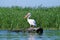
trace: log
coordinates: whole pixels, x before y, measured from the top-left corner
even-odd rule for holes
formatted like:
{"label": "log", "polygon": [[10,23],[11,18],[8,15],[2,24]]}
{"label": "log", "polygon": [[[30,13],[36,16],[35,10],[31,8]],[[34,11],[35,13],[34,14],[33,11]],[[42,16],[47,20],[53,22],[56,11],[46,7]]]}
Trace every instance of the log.
{"label": "log", "polygon": [[41,34],[43,33],[43,28],[40,27],[36,28],[31,27],[26,30],[29,32],[35,32]]}
{"label": "log", "polygon": [[42,34],[43,34],[43,28],[40,28],[36,30],[37,33]]}
{"label": "log", "polygon": [[31,27],[26,30],[9,30],[12,32],[18,32],[16,33],[21,32],[30,32],[28,33],[32,32],[35,32],[41,34],[43,34],[43,28],[40,27],[36,28]]}

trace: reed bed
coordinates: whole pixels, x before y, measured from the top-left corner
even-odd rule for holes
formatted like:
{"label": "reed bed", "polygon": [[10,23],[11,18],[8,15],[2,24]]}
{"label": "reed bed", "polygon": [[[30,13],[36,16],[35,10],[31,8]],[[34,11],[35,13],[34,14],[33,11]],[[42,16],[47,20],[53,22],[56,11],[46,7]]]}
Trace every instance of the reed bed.
{"label": "reed bed", "polygon": [[6,7],[0,7],[0,30],[12,30],[25,29],[29,27],[29,25],[26,19],[24,19],[24,17],[29,11],[32,15],[31,17],[33,20],[34,18],[37,24],[36,28],[37,27],[41,27],[47,29],[51,28],[60,29],[60,7],[53,7],[49,8],[43,7],[34,8],[26,7],[24,8],[16,6],[17,7],[10,7],[12,8]]}

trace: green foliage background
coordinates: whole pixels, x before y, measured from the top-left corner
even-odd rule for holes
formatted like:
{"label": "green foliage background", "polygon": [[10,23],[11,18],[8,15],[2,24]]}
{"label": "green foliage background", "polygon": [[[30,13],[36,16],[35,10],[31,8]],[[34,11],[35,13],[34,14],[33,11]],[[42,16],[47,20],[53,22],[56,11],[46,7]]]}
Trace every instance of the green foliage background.
{"label": "green foliage background", "polygon": [[49,8],[43,7],[34,8],[26,7],[24,8],[16,6],[17,7],[10,7],[12,8],[6,7],[0,7],[0,30],[12,30],[25,29],[29,27],[29,25],[26,19],[24,19],[24,16],[29,12],[33,13],[32,14],[31,18],[34,19],[35,19],[36,23],[37,23],[37,27],[41,27],[46,29],[51,28],[53,28],[60,29],[60,7],[53,7]]}

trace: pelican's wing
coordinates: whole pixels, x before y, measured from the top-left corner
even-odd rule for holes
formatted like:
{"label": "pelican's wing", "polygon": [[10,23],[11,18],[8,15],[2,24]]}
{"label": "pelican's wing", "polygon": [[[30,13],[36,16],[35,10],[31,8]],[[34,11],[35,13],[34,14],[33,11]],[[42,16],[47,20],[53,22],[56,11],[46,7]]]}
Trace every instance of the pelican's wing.
{"label": "pelican's wing", "polygon": [[33,19],[31,19],[34,26],[36,26],[36,21]]}
{"label": "pelican's wing", "polygon": [[36,24],[36,22],[33,18],[33,23]]}
{"label": "pelican's wing", "polygon": [[32,25],[36,26],[36,23],[34,19],[28,19],[29,24]]}
{"label": "pelican's wing", "polygon": [[34,25],[36,26],[36,22],[37,21],[33,20]]}

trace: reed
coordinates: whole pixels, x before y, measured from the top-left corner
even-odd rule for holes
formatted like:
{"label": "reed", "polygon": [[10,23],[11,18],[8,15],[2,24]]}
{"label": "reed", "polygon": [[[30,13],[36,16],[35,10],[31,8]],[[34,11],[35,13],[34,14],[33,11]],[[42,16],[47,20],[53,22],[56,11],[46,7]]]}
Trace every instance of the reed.
{"label": "reed", "polygon": [[36,20],[37,26],[37,27],[41,27],[40,26],[47,29],[49,28],[53,28],[60,29],[60,7],[56,7],[46,8],[42,7],[44,8],[40,7],[36,8],[32,8],[28,7],[29,8],[25,7],[26,8],[18,7],[10,7],[12,8],[6,7],[0,7],[0,29],[3,30],[12,30],[25,29],[29,27],[29,24],[28,24],[26,19],[24,19],[24,16],[29,12],[33,13],[32,14],[31,18]]}

